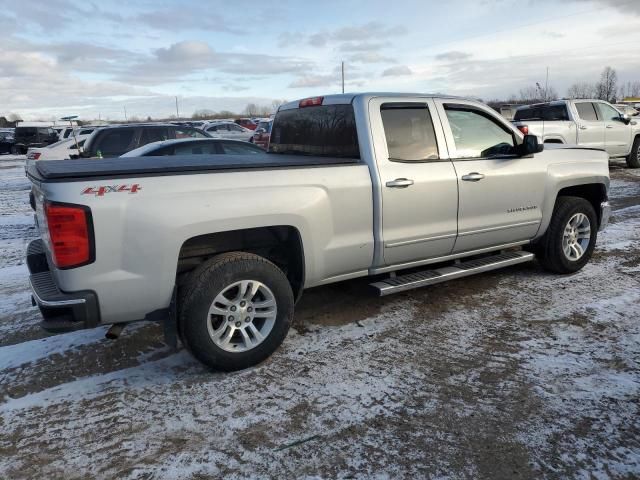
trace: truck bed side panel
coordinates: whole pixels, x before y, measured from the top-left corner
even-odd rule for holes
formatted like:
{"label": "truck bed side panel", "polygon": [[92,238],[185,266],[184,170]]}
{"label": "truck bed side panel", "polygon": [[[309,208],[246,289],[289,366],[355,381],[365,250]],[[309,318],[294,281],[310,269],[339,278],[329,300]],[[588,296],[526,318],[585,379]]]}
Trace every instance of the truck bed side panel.
{"label": "truck bed side panel", "polygon": [[[169,305],[175,281],[176,269],[180,248],[186,240],[200,235],[246,228],[282,225],[295,227],[300,233],[304,247],[305,287],[319,285],[331,278],[365,275],[373,259],[373,215],[371,182],[367,166],[363,164],[269,170],[252,170],[207,174],[152,176],[110,180],[90,178],[68,182],[43,182],[38,184],[47,198],[57,201],[88,205],[92,210],[95,232],[96,262],[86,266],[64,271],[54,270],[59,287],[65,291],[94,290],[98,296],[103,324],[140,319],[150,312]],[[88,188],[122,184],[139,186],[138,192],[112,191],[101,196],[81,193]]]}

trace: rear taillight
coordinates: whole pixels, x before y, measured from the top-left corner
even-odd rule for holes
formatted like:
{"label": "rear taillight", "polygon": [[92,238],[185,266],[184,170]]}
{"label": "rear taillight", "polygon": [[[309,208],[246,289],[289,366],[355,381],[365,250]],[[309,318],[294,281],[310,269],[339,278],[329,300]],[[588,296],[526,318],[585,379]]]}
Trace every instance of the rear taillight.
{"label": "rear taillight", "polygon": [[529,134],[529,130],[528,125],[518,125],[517,127],[524,135],[528,135]]}
{"label": "rear taillight", "polygon": [[319,97],[313,97],[301,100],[299,103],[299,108],[314,106],[318,106],[322,105],[324,99],[325,98],[321,96]]}
{"label": "rear taillight", "polygon": [[27,157],[28,159],[37,160],[40,158],[41,154],[40,152],[32,152],[27,155]]}
{"label": "rear taillight", "polygon": [[84,206],[46,202],[44,206],[44,210],[48,233],[50,239],[52,259],[55,266],[61,269],[76,267],[91,263],[94,259],[93,233],[91,215],[89,208]]}

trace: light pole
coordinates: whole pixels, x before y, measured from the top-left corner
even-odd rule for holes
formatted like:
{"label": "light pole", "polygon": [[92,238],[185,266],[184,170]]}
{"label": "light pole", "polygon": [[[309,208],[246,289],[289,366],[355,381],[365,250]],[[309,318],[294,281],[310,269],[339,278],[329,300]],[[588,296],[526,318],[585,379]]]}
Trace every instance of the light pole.
{"label": "light pole", "polygon": [[75,133],[75,129],[73,127],[73,123],[72,121],[77,118],[79,117],[77,116],[66,116],[68,117],[63,117],[59,119],[65,121],[70,121],[70,127],[72,128],[72,132],[77,152],[78,150],[78,154],[80,154],[80,150],[78,145],[77,138]]}

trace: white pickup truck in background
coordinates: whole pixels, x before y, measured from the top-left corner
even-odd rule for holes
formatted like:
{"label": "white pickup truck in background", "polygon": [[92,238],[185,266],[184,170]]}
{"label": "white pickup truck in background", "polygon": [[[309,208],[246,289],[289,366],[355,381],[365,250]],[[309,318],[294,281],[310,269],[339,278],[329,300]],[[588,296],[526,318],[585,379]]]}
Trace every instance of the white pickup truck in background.
{"label": "white pickup truck in background", "polygon": [[636,120],[630,118],[616,109],[610,104],[601,100],[560,100],[547,103],[535,104],[520,108],[515,113],[513,123],[522,133],[536,135],[542,143],[574,144],[588,147],[604,149],[613,158],[625,158],[630,168],[640,168],[640,126]]}

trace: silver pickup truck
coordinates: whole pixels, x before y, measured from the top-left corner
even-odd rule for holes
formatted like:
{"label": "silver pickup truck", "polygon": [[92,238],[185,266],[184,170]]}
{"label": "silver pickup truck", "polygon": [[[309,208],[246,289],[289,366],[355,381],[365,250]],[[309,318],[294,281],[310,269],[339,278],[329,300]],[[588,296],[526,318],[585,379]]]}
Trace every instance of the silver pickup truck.
{"label": "silver pickup truck", "polygon": [[34,301],[41,308],[44,329],[58,331],[143,320],[164,320],[168,339],[181,342],[204,364],[225,371],[244,368],[264,360],[283,342],[292,321],[294,305],[304,289],[363,276],[372,276],[372,289],[381,296],[533,260],[536,255],[543,268],[562,274],[577,272],[590,260],[598,232],[608,221],[609,156],[601,150],[577,147],[543,150],[535,136],[525,136],[483,103],[454,97],[384,93],[315,97],[282,105],[275,116],[268,154],[247,156],[205,155],[52,161],[32,164],[27,171],[32,181],[37,222],[43,238],[30,243],[27,256]]}
{"label": "silver pickup truck", "polygon": [[513,123],[521,132],[538,136],[542,143],[573,144],[604,149],[613,158],[625,158],[630,168],[640,168],[640,126],[635,118],[626,116],[604,100],[563,100],[520,107],[515,111]]}

